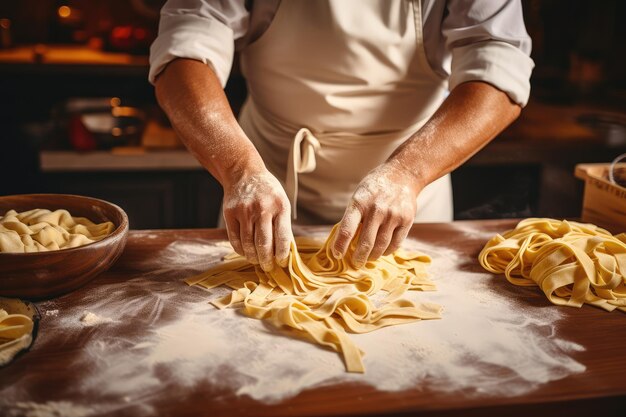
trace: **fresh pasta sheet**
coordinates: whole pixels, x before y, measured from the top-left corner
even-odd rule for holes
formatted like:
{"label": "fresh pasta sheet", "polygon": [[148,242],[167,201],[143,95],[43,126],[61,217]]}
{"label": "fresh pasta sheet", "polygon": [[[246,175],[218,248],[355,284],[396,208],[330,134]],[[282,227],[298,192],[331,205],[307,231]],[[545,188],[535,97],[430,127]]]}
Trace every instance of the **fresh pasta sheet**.
{"label": "fresh pasta sheet", "polygon": [[19,351],[28,347],[32,341],[32,333],[34,324],[30,317],[22,314],[10,314],[5,310],[0,308],[0,366],[7,365]]}
{"label": "fresh pasta sheet", "polygon": [[329,248],[338,229],[335,225],[325,242],[303,237],[297,238],[291,247],[287,268],[277,266],[270,272],[265,272],[260,268],[249,263],[242,257],[234,253],[225,257],[224,262],[205,272],[185,280],[187,284],[200,286],[209,289],[224,285],[234,290],[225,297],[212,302],[217,308],[238,307],[249,317],[266,320],[276,327],[287,328],[295,335],[335,350],[343,355],[347,372],[364,372],[363,353],[350,338],[347,333],[366,333],[384,327],[428,319],[437,319],[441,317],[441,306],[430,303],[415,303],[401,297],[409,290],[430,291],[435,290],[435,285],[428,277],[426,269],[431,259],[424,254],[399,250],[394,253],[366,263],[363,268],[357,269],[352,266],[351,258],[358,238],[354,239],[345,257],[340,260],[335,259]]}
{"label": "fresh pasta sheet", "polygon": [[0,252],[17,253],[50,251],[77,247],[101,240],[113,232],[114,226],[113,222],[94,223],[88,219],[81,217],[74,217],[66,210],[34,209],[19,213],[14,210],[10,210],[0,217]]}

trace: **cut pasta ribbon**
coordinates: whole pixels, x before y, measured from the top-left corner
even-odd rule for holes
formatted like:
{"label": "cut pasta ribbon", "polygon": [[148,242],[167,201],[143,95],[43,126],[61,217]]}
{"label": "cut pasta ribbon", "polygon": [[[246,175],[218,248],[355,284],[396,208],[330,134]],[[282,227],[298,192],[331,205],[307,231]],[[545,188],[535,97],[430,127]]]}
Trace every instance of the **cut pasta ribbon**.
{"label": "cut pasta ribbon", "polygon": [[479,256],[479,262],[487,270],[493,273],[504,273],[508,281],[519,286],[539,286],[551,302],[558,305],[580,307],[585,303],[611,311],[616,309],[626,312],[626,234],[615,235],[594,225],[550,219],[531,218],[522,221],[513,229],[491,239],[485,246]]}
{"label": "cut pasta ribbon", "polygon": [[[265,319],[277,328],[286,326],[299,336],[343,354],[347,372],[364,372],[361,351],[346,333],[366,333],[383,327],[411,322],[419,320],[440,318],[441,306],[429,303],[416,304],[401,297],[406,290],[435,291],[435,285],[428,279],[426,268],[431,259],[424,254],[399,251],[366,264],[361,270],[352,267],[351,258],[355,248],[355,238],[343,260],[337,260],[331,255],[330,247],[337,229],[335,225],[325,243],[308,238],[297,238],[291,247],[287,268],[275,267],[273,271],[267,272],[249,263],[242,257],[236,254],[225,257],[224,262],[208,271],[185,280],[186,284],[199,286],[209,289],[224,285],[233,289],[232,293],[211,303],[220,309],[232,306],[241,306],[245,314],[256,319]],[[385,298],[376,304],[369,298],[381,290],[387,293]]]}
{"label": "cut pasta ribbon", "polygon": [[32,341],[33,322],[31,318],[22,314],[10,314],[0,307],[0,366],[7,365],[20,350],[28,348]]}

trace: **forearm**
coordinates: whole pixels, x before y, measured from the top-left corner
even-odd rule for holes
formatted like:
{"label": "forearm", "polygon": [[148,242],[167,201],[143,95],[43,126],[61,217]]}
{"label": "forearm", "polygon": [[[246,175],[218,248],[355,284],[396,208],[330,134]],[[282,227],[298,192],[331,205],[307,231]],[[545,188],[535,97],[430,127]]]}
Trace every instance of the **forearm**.
{"label": "forearm", "polygon": [[511,101],[505,93],[487,83],[479,82],[467,82],[456,87],[428,122],[393,153],[387,162],[406,172],[412,177],[416,190],[420,190],[431,182],[455,169],[486,145],[513,121],[517,118],[521,110],[519,106]]}
{"label": "forearm", "polygon": [[225,187],[230,186],[242,177],[264,169],[264,165],[262,159],[237,122],[234,116],[217,77],[209,66],[197,61],[185,59],[178,59],[171,62],[159,76],[155,83],[157,100],[168,116],[177,134],[191,152],[208,171]]}

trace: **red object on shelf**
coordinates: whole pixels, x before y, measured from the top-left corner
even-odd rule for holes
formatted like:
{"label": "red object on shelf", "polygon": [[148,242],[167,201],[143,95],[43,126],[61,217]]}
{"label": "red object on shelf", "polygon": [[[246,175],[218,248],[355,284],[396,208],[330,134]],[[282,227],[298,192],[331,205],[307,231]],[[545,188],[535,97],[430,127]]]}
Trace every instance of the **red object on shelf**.
{"label": "red object on shelf", "polygon": [[97,148],[97,143],[92,133],[89,132],[84,125],[81,120],[80,115],[73,115],[70,120],[69,125],[69,133],[70,141],[74,149],[81,151],[86,151],[93,150]]}
{"label": "red object on shelf", "polygon": [[133,52],[148,51],[151,42],[154,38],[152,31],[144,27],[141,27],[129,25],[125,25],[121,26],[116,26],[111,29],[108,41],[108,48],[112,50],[126,52]]}

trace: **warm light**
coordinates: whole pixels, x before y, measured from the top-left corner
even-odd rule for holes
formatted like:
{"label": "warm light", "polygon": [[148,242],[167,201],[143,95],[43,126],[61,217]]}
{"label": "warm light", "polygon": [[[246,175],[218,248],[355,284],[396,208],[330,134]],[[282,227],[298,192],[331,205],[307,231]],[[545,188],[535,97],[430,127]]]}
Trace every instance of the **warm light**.
{"label": "warm light", "polygon": [[1,19],[0,20],[0,28],[5,29],[9,29],[11,25],[11,21],[8,19],[3,19],[5,18]]}
{"label": "warm light", "polygon": [[58,9],[58,13],[59,17],[64,18],[66,18],[70,16],[71,14],[71,8],[68,6],[67,6],[63,5],[65,6],[60,6]]}
{"label": "warm light", "polygon": [[131,38],[132,34],[132,27],[128,26],[119,26],[112,29],[112,33],[111,34],[113,38],[118,39],[127,39]]}
{"label": "warm light", "polygon": [[120,98],[116,97],[114,97],[110,99],[110,103],[111,107],[115,107],[120,106],[121,102]]}

